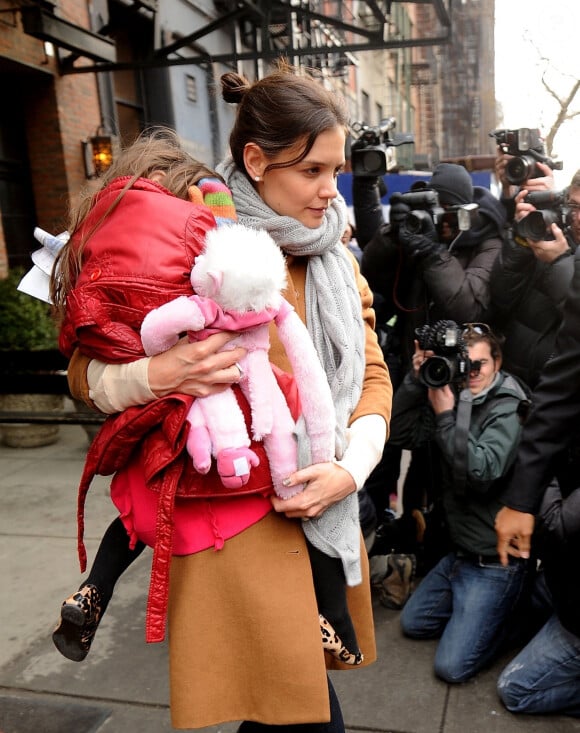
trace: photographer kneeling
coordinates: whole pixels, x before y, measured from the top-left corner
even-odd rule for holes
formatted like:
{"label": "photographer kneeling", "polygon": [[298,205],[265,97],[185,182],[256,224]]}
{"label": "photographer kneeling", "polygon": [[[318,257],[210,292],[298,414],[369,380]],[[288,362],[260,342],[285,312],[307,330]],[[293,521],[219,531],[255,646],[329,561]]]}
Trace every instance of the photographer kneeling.
{"label": "photographer kneeling", "polygon": [[520,596],[526,574],[527,561],[513,558],[507,567],[502,566],[497,555],[494,518],[501,505],[501,494],[515,457],[521,430],[521,405],[527,404],[526,393],[515,379],[501,370],[501,348],[496,338],[486,324],[467,324],[462,328],[452,321],[443,321],[418,330],[412,369],[398,389],[393,402],[392,433],[397,444],[411,449],[430,441],[441,472],[441,496],[451,549],[423,578],[401,612],[401,623],[404,634],[417,639],[441,638],[435,655],[435,674],[449,683],[463,682],[477,673],[493,659],[508,631],[507,621]]}

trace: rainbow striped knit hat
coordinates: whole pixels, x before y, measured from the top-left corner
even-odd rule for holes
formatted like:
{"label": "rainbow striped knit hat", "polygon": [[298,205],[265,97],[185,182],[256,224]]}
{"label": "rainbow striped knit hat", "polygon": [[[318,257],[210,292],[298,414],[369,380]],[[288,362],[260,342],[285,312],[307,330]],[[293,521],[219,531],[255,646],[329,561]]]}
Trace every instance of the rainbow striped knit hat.
{"label": "rainbow striped knit hat", "polygon": [[190,200],[194,203],[199,204],[203,204],[211,210],[218,225],[230,224],[237,221],[237,217],[231,192],[229,188],[217,178],[211,178],[207,177],[199,180],[196,186],[191,186],[188,191]]}

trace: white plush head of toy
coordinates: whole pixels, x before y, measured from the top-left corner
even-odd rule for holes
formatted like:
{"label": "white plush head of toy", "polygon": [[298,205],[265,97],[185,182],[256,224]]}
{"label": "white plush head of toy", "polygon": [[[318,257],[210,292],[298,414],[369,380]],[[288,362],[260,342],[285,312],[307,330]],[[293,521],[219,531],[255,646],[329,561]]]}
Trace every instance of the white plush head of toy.
{"label": "white plush head of toy", "polygon": [[225,310],[261,312],[267,308],[278,308],[281,298],[281,293],[286,286],[286,272],[283,254],[267,232],[251,229],[239,223],[220,227],[207,232],[204,252],[196,258],[191,274],[191,284],[198,295],[213,299]]}

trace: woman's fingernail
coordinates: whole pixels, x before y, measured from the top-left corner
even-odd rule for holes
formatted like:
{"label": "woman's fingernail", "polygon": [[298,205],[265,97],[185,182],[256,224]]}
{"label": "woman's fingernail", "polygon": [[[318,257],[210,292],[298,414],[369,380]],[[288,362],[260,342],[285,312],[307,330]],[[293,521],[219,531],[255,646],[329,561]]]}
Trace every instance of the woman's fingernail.
{"label": "woman's fingernail", "polygon": [[282,484],[287,487],[288,486],[289,486],[291,482],[289,478],[287,478],[282,481]]}

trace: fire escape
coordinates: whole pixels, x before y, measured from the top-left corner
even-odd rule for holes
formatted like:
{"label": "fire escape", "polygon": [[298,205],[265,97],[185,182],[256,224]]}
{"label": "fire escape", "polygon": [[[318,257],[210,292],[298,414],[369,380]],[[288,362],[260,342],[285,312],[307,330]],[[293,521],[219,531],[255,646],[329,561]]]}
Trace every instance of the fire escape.
{"label": "fire escape", "polygon": [[[285,55],[291,62],[315,66],[329,63],[328,56],[332,54],[331,63],[338,68],[352,62],[353,55],[366,51],[445,44],[451,40],[451,0],[272,0],[214,0],[215,18],[186,36],[171,29],[160,29],[157,39],[145,57],[127,62],[117,62],[114,44],[109,36],[110,30],[106,25],[92,32],[76,27],[56,16],[52,0],[24,0],[21,9],[25,33],[54,44],[59,51],[61,74],[89,73],[180,65],[206,65],[213,62],[232,64],[242,61],[268,62]],[[391,8],[396,3],[429,7],[433,20],[426,35],[421,33],[421,26],[416,26],[409,37],[393,36],[390,31]],[[230,40],[230,49],[211,55],[200,49],[200,42],[216,31],[222,31]],[[158,0],[129,0],[135,12],[154,21],[158,8]],[[107,5],[103,0],[97,0],[96,7]]]}

